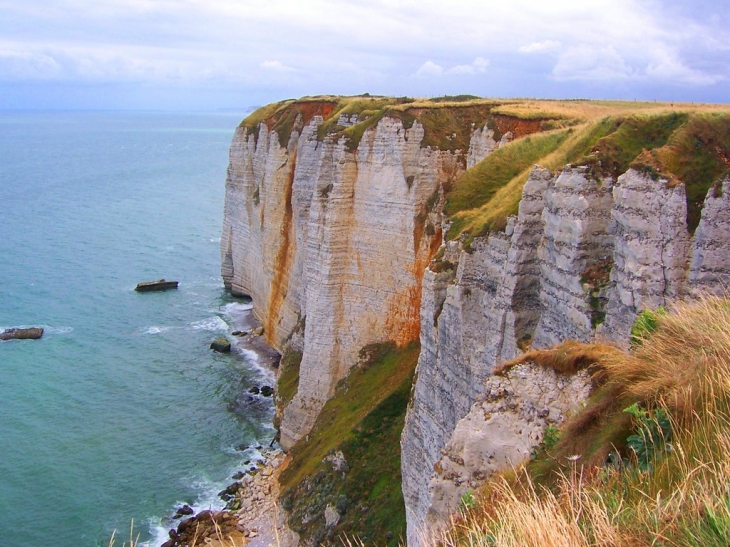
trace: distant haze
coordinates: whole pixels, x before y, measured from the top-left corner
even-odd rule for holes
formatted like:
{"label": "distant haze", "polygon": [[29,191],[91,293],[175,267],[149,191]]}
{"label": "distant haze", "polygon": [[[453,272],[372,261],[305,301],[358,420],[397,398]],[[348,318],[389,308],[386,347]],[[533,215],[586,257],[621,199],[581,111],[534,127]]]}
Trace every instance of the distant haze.
{"label": "distant haze", "polygon": [[302,95],[365,93],[424,97],[466,93],[483,96],[727,102],[730,95],[730,0],[511,0],[498,2],[482,0],[93,0],[0,0],[0,108],[246,110],[251,106]]}

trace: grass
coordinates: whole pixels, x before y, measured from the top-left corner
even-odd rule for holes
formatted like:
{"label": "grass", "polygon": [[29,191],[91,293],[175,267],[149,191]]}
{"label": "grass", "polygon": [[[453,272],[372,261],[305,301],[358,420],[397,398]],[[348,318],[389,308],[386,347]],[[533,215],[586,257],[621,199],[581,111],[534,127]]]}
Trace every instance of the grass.
{"label": "grass", "polygon": [[[537,163],[554,172],[568,163],[587,166],[589,175],[599,180],[607,177],[616,178],[632,166],[658,177],[663,176],[672,184],[685,183],[688,206],[688,227],[692,233],[699,222],[702,205],[708,190],[730,171],[730,113],[713,111],[709,105],[705,110],[694,110],[685,106],[686,110],[678,111],[660,108],[637,113],[616,108],[600,108],[589,102],[583,111],[586,116],[604,112],[615,112],[611,116],[590,120],[578,126],[519,139],[491,154],[457,180],[448,196],[445,211],[454,222],[446,238],[455,239],[464,231],[473,237],[504,228],[507,217],[517,213],[523,189],[533,164]],[[536,110],[544,107],[546,102],[532,103],[512,103],[492,110],[526,117],[537,111],[541,115],[552,112]],[[555,116],[564,114],[567,102],[548,104]]]}
{"label": "grass", "polygon": [[[290,526],[306,540],[316,543],[335,543],[338,535],[344,533],[357,536],[367,543],[398,545],[405,530],[405,509],[402,496],[400,474],[400,437],[420,345],[414,343],[398,349],[392,344],[373,345],[363,349],[361,364],[338,386],[335,396],[325,406],[309,436],[291,449],[292,462],[281,475],[282,504],[290,513]],[[324,458],[341,450],[347,463],[347,470],[343,473],[335,470]],[[325,528],[324,511],[328,504],[336,508],[341,516],[339,523],[332,529]]]}
{"label": "grass", "polygon": [[641,154],[633,164],[637,169],[647,168],[654,169],[657,175],[669,179],[670,184],[685,184],[688,210],[687,219],[689,231],[694,232],[699,222],[705,198],[711,187],[730,172],[730,115],[720,113],[696,114],[667,140],[664,146]]}
{"label": "grass", "polygon": [[636,115],[620,120],[615,131],[597,141],[590,153],[579,160],[579,164],[588,166],[592,175],[596,178],[612,177],[614,180],[628,169],[632,162],[645,150],[651,150],[663,146],[674,132],[687,121],[688,117],[686,113],[671,112],[657,115]]}
{"label": "grass", "polygon": [[[659,316],[655,328],[631,354],[610,347],[595,354],[600,372],[596,381],[600,385],[585,408],[564,426],[554,447],[540,450],[535,459],[519,469],[496,478],[480,492],[472,509],[464,508],[435,541],[442,545],[527,546],[727,546],[730,538],[730,300],[712,297],[692,305],[678,304],[672,313]],[[640,466],[626,439],[636,443],[654,443],[650,465]],[[648,438],[645,428],[663,416],[669,417],[668,433]],[[624,410],[636,403],[630,414]],[[580,353],[579,346],[574,346],[573,353]]]}
{"label": "grass", "polygon": [[290,349],[282,355],[279,366],[279,370],[277,379],[276,402],[278,406],[283,408],[293,399],[296,394],[298,389],[300,365],[303,357],[302,353]]}
{"label": "grass", "polygon": [[[269,129],[278,132],[280,146],[287,147],[291,132],[309,122],[314,115],[321,115],[324,121],[317,131],[318,140],[328,137],[337,140],[344,137],[348,151],[353,152],[358,146],[366,130],[375,126],[385,116],[401,120],[406,128],[410,128],[416,120],[424,126],[425,135],[421,146],[443,150],[467,152],[472,130],[489,122],[498,139],[501,135],[499,124],[490,119],[490,112],[494,107],[505,104],[505,101],[492,100],[464,95],[438,97],[433,99],[415,99],[407,97],[388,97],[364,95],[348,97],[325,96],[309,97],[279,102],[257,109],[240,124],[258,138],[259,125],[264,122]],[[348,127],[337,124],[341,115],[356,116],[359,123]],[[538,118],[529,117],[524,119],[552,120],[551,115]],[[553,121],[569,117],[563,113]]]}
{"label": "grass", "polygon": [[[447,236],[450,240],[466,229],[468,217],[455,215],[462,211],[478,208],[492,200],[498,191],[522,173],[531,169],[535,162],[556,149],[568,137],[568,129],[532,136],[516,141],[495,151],[484,160],[468,171],[457,181],[448,196],[443,212],[454,218],[454,222]],[[486,226],[493,227],[491,223]]]}

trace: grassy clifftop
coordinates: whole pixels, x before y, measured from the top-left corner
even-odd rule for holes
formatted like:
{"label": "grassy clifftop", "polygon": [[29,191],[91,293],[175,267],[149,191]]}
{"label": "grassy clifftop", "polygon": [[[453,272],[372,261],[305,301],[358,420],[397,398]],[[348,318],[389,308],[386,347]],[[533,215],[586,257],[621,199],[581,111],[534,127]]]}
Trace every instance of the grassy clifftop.
{"label": "grassy clifftop", "polygon": [[[352,151],[356,149],[365,131],[374,126],[384,117],[400,119],[406,128],[410,128],[416,120],[423,125],[425,133],[422,145],[444,150],[467,152],[472,131],[487,124],[494,132],[497,140],[505,133],[509,131],[517,138],[547,129],[575,123],[575,117],[559,111],[518,108],[520,103],[515,101],[482,99],[470,96],[449,96],[431,99],[400,98],[372,96],[337,97],[331,96],[319,96],[279,102],[260,108],[247,117],[241,124],[257,136],[261,123],[278,133],[280,145],[287,146],[293,129],[300,129],[315,116],[321,116],[324,121],[318,132],[318,139],[345,137],[348,150]],[[339,124],[342,116],[349,121],[345,124]]]}
{"label": "grassy clifftop", "polygon": [[454,221],[447,237],[452,240],[465,231],[473,237],[504,228],[508,216],[517,212],[522,190],[532,166],[537,163],[555,172],[567,164],[585,165],[595,178],[616,177],[631,167],[687,187],[688,223],[691,232],[697,226],[702,205],[709,188],[730,169],[730,106],[581,100],[559,101],[516,99],[483,99],[471,96],[451,96],[429,99],[397,98],[365,95],[349,97],[316,96],[270,104],[255,111],[240,124],[257,137],[262,123],[277,133],[281,146],[287,146],[293,130],[299,130],[317,115],[324,120],[318,131],[318,138],[344,139],[349,152],[356,149],[364,133],[385,117],[400,119],[407,129],[417,120],[424,128],[423,147],[467,153],[473,130],[486,126],[493,131],[496,141],[509,131],[515,140],[492,154],[468,171],[449,187],[445,213]]}
{"label": "grassy clifftop", "polygon": [[[444,212],[454,221],[446,237],[453,239],[466,232],[472,237],[504,228],[508,216],[517,213],[522,190],[533,165],[537,163],[555,172],[570,164],[588,166],[590,175],[598,179],[609,177],[614,179],[631,167],[641,170],[655,178],[663,177],[673,184],[685,184],[687,192],[689,230],[693,231],[699,222],[701,209],[708,190],[730,171],[730,106],[709,106],[620,103],[587,103],[591,108],[579,108],[578,103],[558,102],[551,105],[554,115],[559,113],[558,107],[565,109],[574,108],[578,125],[517,139],[493,153],[456,180],[448,197]],[[519,112],[516,105],[510,105],[510,112]]]}
{"label": "grassy clifftop", "polygon": [[534,352],[524,357],[562,371],[579,363],[591,365],[598,387],[584,409],[567,422],[561,430],[548,432],[540,449],[521,469],[497,477],[469,499],[441,539],[445,545],[523,546],[566,545],[573,546],[725,546],[730,544],[730,335],[730,299],[710,298],[693,305],[681,305],[672,313],[643,317],[635,326],[634,349],[630,354],[608,346],[569,344],[548,351]]}

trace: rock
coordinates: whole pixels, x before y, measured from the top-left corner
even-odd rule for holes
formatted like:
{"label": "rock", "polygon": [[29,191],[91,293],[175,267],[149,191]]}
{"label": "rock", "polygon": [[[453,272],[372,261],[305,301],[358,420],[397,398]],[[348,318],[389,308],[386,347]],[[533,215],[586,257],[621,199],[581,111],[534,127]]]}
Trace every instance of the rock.
{"label": "rock", "polygon": [[214,350],[221,353],[229,353],[231,350],[231,344],[225,337],[221,337],[211,342],[210,349]]}
{"label": "rock", "polygon": [[245,473],[243,471],[239,471],[232,475],[232,478],[237,481],[241,479],[245,476]]}
{"label": "rock", "polygon": [[234,330],[231,334],[238,337],[245,336],[249,333],[246,331]]}
{"label": "rock", "polygon": [[252,334],[255,336],[262,336],[264,333],[264,328],[262,327],[258,327],[252,331]]}
{"label": "rock", "polygon": [[164,279],[159,279],[161,280],[146,282],[141,282],[136,286],[135,291],[140,292],[163,291],[171,289],[177,289],[179,282],[177,281],[167,281]]}
{"label": "rock", "polygon": [[467,416],[458,422],[448,444],[442,450],[443,456],[434,464],[435,471],[429,484],[428,529],[446,524],[450,515],[457,510],[462,497],[467,491],[480,487],[492,473],[516,468],[542,440],[546,425],[560,426],[567,417],[579,409],[591,393],[592,387],[590,374],[584,370],[572,375],[566,375],[536,364],[526,363],[513,367],[503,376],[492,376],[486,381],[484,394],[475,402]]}
{"label": "rock", "polygon": [[261,390],[260,389],[259,387],[255,386],[251,388],[250,388],[248,392],[254,394],[259,394]]}
{"label": "rock", "polygon": [[40,339],[44,333],[44,329],[39,327],[33,327],[31,328],[9,328],[0,333],[0,340],[23,339]]}
{"label": "rock", "polygon": [[325,510],[324,514],[326,526],[327,528],[331,528],[337,525],[340,519],[340,515],[334,507],[330,504],[328,504]]}
{"label": "rock", "polygon": [[270,386],[262,386],[260,391],[262,396],[267,397],[271,397],[274,393],[274,389]]}
{"label": "rock", "polygon": [[337,472],[347,472],[349,469],[349,467],[342,451],[337,451],[330,454],[324,458],[324,461],[331,463],[333,470]]}
{"label": "rock", "polygon": [[176,513],[173,517],[173,519],[178,519],[184,516],[188,516],[194,514],[194,510],[188,505],[186,504],[181,507],[177,509]]}

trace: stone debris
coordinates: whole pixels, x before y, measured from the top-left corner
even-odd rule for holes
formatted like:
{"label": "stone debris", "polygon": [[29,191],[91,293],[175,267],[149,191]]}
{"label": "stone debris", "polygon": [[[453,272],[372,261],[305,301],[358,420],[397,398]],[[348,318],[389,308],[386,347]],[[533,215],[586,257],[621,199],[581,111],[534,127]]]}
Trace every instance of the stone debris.
{"label": "stone debris", "polygon": [[565,375],[544,367],[528,363],[515,366],[503,376],[492,376],[485,382],[485,390],[466,416],[458,422],[448,444],[441,451],[443,455],[434,466],[435,471],[429,483],[430,500],[427,518],[431,526],[448,522],[449,515],[456,509],[462,496],[468,491],[479,487],[495,472],[507,470],[528,458],[531,452],[542,440],[546,426],[551,425],[558,427],[572,414],[581,408],[593,389],[588,371],[581,371],[573,375]]}
{"label": "stone debris", "polygon": [[[238,480],[219,493],[220,497],[228,503],[223,511],[203,511],[181,522],[176,529],[170,530],[170,539],[162,547],[201,547],[211,545],[215,547],[237,547],[245,545],[252,547],[295,547],[298,543],[298,536],[288,528],[286,521],[286,513],[278,508],[278,476],[287,460],[286,455],[279,450],[271,450],[264,453],[264,461],[246,473],[237,473]],[[185,506],[177,513],[189,514]]]}

